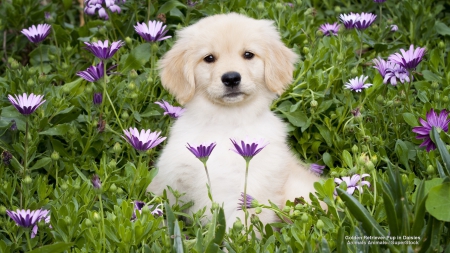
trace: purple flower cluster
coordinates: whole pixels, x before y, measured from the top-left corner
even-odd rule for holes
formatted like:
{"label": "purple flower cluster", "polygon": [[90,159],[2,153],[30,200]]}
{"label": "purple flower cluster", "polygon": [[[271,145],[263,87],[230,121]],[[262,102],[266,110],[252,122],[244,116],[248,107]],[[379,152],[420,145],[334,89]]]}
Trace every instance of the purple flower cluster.
{"label": "purple flower cluster", "polygon": [[359,13],[341,14],[339,17],[340,20],[344,25],[347,29],[351,29],[355,28],[359,30],[364,30],[368,28],[375,20],[377,16],[377,15],[370,13],[366,13],[362,12],[364,13]]}
{"label": "purple flower cluster", "polygon": [[98,16],[104,19],[109,19],[109,17],[106,8],[107,8],[112,12],[121,13],[121,8],[117,5],[118,3],[125,2],[125,0],[85,0],[85,5],[84,12],[89,15],[94,15],[98,12]]}

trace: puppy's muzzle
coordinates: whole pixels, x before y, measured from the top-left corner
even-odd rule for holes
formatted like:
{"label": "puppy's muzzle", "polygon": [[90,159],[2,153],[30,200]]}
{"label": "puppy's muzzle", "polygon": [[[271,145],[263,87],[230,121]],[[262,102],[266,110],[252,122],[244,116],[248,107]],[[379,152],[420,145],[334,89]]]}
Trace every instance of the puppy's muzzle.
{"label": "puppy's muzzle", "polygon": [[230,71],[232,72],[228,72],[222,75],[221,79],[223,84],[227,87],[232,89],[240,84],[241,80],[241,76],[238,72]]}

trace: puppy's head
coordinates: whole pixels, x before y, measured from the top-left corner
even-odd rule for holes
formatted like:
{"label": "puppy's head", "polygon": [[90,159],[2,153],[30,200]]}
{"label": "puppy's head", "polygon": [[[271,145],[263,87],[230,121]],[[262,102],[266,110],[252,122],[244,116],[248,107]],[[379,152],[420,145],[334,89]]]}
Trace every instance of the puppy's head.
{"label": "puppy's head", "polygon": [[297,55],[283,44],[273,22],[268,20],[255,20],[239,14],[233,13],[217,15],[205,18],[194,24],[178,32],[178,39],[172,48],[161,60],[159,65],[162,85],[174,95],[181,104],[189,102],[195,94],[206,97],[212,102],[226,105],[244,102],[262,92],[277,94],[281,94],[291,81]]}

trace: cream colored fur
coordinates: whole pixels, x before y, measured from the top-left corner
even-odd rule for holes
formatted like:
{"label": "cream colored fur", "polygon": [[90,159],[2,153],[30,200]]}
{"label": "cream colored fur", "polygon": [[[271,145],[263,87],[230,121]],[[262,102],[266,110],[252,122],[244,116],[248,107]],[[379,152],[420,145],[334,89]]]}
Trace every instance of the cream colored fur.
{"label": "cream colored fur", "polygon": [[[314,192],[313,183],[319,179],[294,157],[286,143],[286,125],[270,109],[271,102],[290,84],[297,55],[282,43],[272,21],[252,19],[242,15],[231,13],[207,17],[180,31],[176,43],[160,62],[162,85],[171,92],[186,109],[185,113],[176,120],[170,131],[168,141],[156,165],[160,171],[147,190],[160,195],[168,185],[186,195],[181,198],[185,201],[193,200],[195,204],[190,211],[196,211],[211,204],[208,198],[206,185],[207,180],[203,165],[185,146],[188,143],[194,146],[204,143],[218,143],[207,163],[210,176],[214,200],[220,204],[224,204],[227,226],[231,226],[238,216],[243,220],[243,211],[237,211],[238,201],[244,188],[245,162],[243,158],[230,150],[232,146],[230,138],[241,140],[247,137],[256,139],[263,138],[271,143],[250,161],[247,193],[261,202],[268,204],[268,199],[282,207],[288,199],[302,196],[309,200],[309,193]],[[221,81],[222,74],[232,71],[240,73],[242,80],[238,88],[242,95],[228,97],[224,95],[229,91]],[[271,211],[263,211],[259,218],[264,222],[276,222],[276,217]],[[207,55],[213,55],[217,60],[209,64],[203,60]],[[254,54],[253,59],[244,59],[243,55],[247,51]]]}

